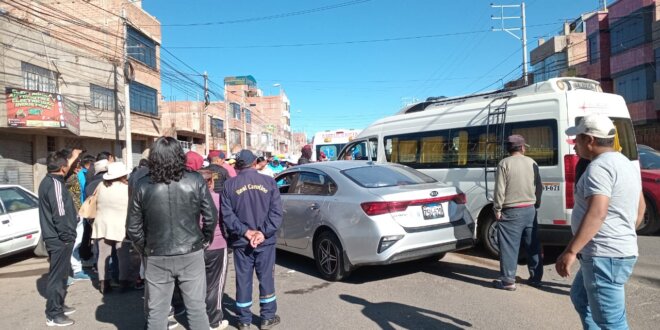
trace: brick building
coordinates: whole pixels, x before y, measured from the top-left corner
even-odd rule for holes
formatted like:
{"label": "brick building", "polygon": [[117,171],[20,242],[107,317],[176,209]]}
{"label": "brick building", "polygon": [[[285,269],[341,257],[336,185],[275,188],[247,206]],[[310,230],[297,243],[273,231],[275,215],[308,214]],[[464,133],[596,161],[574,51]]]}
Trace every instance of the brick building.
{"label": "brick building", "polygon": [[[4,40],[12,40],[11,46],[5,48],[5,55],[1,59],[0,74],[3,93],[0,102],[0,133],[3,141],[11,141],[0,146],[0,182],[21,184],[33,190],[46,172],[42,161],[48,152],[65,146],[83,148],[93,155],[106,149],[125,162],[131,149],[132,166],[145,156],[153,139],[160,135],[160,62],[159,57],[160,23],[141,8],[140,3],[126,0],[84,1],[36,1],[18,0],[0,5],[3,21],[0,30]],[[42,120],[36,115],[57,112],[62,113],[59,126],[54,120]],[[126,121],[125,94],[130,96],[130,121]],[[130,128],[132,143],[126,147],[126,128]],[[45,99],[51,99],[49,103],[38,103]]]}
{"label": "brick building", "polygon": [[[576,53],[587,53],[584,57],[575,57],[584,60],[571,63],[568,59],[564,71],[553,73],[563,76],[579,76],[600,81],[604,91],[616,93],[625,98],[635,129],[637,142],[660,150],[660,11],[657,0],[619,0],[610,4],[607,8],[582,16],[586,38],[584,42],[566,43],[556,47],[553,54],[568,53],[572,51]],[[532,51],[532,63],[538,63],[539,54],[548,54],[543,48],[545,44]],[[536,75],[537,82],[553,76],[540,77]]]}

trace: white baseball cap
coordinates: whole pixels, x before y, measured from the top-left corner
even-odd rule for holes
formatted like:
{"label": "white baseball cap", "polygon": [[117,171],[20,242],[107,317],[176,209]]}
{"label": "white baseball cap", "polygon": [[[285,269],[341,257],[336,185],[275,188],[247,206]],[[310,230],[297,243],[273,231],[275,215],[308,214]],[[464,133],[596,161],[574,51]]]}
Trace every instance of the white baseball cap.
{"label": "white baseball cap", "polygon": [[588,135],[599,138],[613,138],[616,134],[616,129],[612,121],[606,116],[598,114],[590,114],[581,119],[577,126],[570,127],[564,132],[569,136],[575,136],[581,134]]}

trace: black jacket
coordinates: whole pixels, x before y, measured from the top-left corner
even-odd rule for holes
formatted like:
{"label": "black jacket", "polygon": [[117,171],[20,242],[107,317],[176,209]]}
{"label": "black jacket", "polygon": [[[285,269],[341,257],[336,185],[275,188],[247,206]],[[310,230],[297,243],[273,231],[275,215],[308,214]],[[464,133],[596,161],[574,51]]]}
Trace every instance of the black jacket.
{"label": "black jacket", "polygon": [[276,244],[276,233],[282,223],[283,212],[281,199],[278,187],[273,178],[259,173],[253,168],[240,170],[237,176],[226,181],[221,201],[223,220],[229,234],[229,242],[234,247],[246,246],[249,242],[244,236],[248,229],[261,231],[264,235],[266,240],[261,244],[264,246]]}
{"label": "black jacket", "polygon": [[39,214],[42,237],[47,244],[50,242],[73,243],[76,238],[77,214],[72,197],[66,188],[64,178],[59,175],[47,174],[40,184],[38,189],[39,203]]}
{"label": "black jacket", "polygon": [[103,182],[103,175],[108,172],[107,171],[103,171],[95,174],[87,181],[86,182],[84,189],[85,189],[85,196],[91,196],[95,193],[94,192],[100,183]]}
{"label": "black jacket", "polygon": [[222,193],[225,181],[229,178],[229,174],[227,170],[221,166],[215,164],[211,164],[206,168],[214,173],[213,177],[214,179],[214,192],[215,192],[221,195]]}
{"label": "black jacket", "polygon": [[[199,173],[186,171],[179,182],[173,181],[169,184],[161,183],[153,183],[150,176],[146,176],[139,180],[129,202],[126,227],[128,236],[140,253],[147,256],[169,256],[186,254],[200,250],[212,241],[218,218],[217,211],[205,181]],[[203,218],[201,230],[199,224],[200,214]]]}

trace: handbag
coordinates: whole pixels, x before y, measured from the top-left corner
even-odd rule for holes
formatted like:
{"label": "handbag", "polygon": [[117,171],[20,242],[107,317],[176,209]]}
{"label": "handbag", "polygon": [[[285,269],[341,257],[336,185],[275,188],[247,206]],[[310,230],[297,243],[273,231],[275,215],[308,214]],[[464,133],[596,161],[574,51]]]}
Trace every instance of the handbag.
{"label": "handbag", "polygon": [[81,206],[79,210],[78,215],[83,218],[90,219],[92,219],[96,217],[97,205],[97,193],[99,188],[97,187],[94,192],[93,195],[88,197]]}

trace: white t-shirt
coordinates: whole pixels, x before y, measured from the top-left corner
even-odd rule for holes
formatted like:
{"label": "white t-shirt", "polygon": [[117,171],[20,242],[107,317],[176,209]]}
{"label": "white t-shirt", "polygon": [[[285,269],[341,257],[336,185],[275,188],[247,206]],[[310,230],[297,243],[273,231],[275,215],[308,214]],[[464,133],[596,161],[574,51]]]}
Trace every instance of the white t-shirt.
{"label": "white t-shirt", "polygon": [[638,211],[641,189],[641,176],[639,168],[625,156],[618,152],[607,152],[600,155],[591,162],[577,184],[575,192],[575,204],[572,215],[571,225],[573,234],[576,233],[587,211],[588,206],[587,199],[594,195],[603,195],[610,198],[606,219],[598,232],[590,242],[581,251],[583,255],[602,257],[626,257],[638,255],[637,237],[635,229]]}

